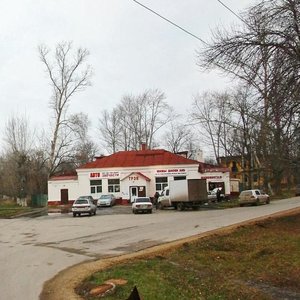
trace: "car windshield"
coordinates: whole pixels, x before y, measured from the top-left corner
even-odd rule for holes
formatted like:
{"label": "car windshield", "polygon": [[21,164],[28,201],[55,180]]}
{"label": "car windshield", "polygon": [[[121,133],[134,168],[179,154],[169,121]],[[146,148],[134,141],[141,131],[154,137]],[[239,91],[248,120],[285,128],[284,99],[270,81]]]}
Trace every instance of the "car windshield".
{"label": "car windshield", "polygon": [[137,203],[146,202],[151,202],[150,199],[151,198],[136,198],[135,202]]}
{"label": "car windshield", "polygon": [[103,195],[99,198],[102,199],[110,199],[111,197],[111,195]]}
{"label": "car windshield", "polygon": [[75,204],[88,204],[88,200],[86,199],[77,199],[75,202]]}

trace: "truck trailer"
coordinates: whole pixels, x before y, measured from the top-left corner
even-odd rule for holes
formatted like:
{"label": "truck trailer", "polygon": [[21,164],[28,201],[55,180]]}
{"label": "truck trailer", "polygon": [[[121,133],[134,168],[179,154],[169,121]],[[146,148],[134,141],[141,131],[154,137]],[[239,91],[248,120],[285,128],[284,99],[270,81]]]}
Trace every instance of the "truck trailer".
{"label": "truck trailer", "polygon": [[158,208],[162,209],[166,207],[173,207],[179,210],[183,210],[187,208],[198,209],[200,205],[201,205],[208,201],[207,188],[206,179],[188,179],[184,180],[180,180],[170,181],[168,186],[164,188],[160,195],[158,199]]}

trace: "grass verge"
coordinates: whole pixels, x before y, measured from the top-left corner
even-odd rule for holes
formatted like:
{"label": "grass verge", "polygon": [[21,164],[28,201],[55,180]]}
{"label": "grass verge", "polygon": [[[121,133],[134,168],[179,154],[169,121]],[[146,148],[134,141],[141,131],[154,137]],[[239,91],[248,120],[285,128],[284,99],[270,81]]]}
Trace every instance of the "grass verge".
{"label": "grass verge", "polygon": [[13,202],[11,201],[2,201],[2,203],[0,203],[0,218],[9,218],[17,216],[30,211],[33,209],[29,207],[21,207]]}
{"label": "grass verge", "polygon": [[133,287],[136,286],[142,298],[147,300],[162,299],[206,299],[210,300],[219,299],[300,299],[300,214],[259,222],[254,225],[242,226],[232,233],[204,238],[191,243],[186,243],[180,248],[157,256],[153,258],[136,260],[130,263],[122,264],[94,274],[79,286],[76,291],[85,299],[93,300],[99,298],[91,296],[89,292],[92,288],[102,284],[109,279],[116,278],[127,280],[127,285],[117,286],[114,295],[108,295],[103,299],[127,299]]}

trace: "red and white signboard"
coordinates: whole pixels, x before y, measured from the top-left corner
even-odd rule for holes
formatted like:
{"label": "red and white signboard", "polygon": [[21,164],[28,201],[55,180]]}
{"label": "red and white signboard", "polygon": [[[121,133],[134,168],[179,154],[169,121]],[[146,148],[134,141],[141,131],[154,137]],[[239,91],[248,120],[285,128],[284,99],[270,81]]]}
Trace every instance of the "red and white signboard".
{"label": "red and white signboard", "polygon": [[109,171],[111,172],[96,172],[90,173],[90,178],[119,178],[120,174],[119,172],[113,172]]}
{"label": "red and white signboard", "polygon": [[154,175],[159,176],[165,176],[176,175],[174,176],[179,175],[185,175],[187,174],[186,169],[182,168],[176,168],[172,169],[160,169],[156,170],[156,174]]}

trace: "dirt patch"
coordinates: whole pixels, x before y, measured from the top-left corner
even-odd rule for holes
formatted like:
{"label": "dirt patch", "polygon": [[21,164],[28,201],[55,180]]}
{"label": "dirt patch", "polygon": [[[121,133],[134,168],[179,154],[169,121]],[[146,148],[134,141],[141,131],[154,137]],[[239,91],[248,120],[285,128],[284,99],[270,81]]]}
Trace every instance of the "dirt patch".
{"label": "dirt patch", "polygon": [[110,267],[116,264],[125,263],[135,258],[147,258],[157,256],[162,256],[171,249],[175,249],[195,240],[215,234],[229,233],[239,227],[242,226],[254,224],[258,225],[261,221],[300,213],[300,208],[277,213],[266,217],[263,217],[226,227],[221,229],[215,230],[191,237],[168,243],[156,246],[137,252],[116,257],[109,258],[96,261],[91,261],[73,266],[60,272],[52,279],[46,282],[40,297],[41,300],[63,300],[67,299],[69,300],[82,299],[75,291],[76,287],[86,278],[92,274]]}

